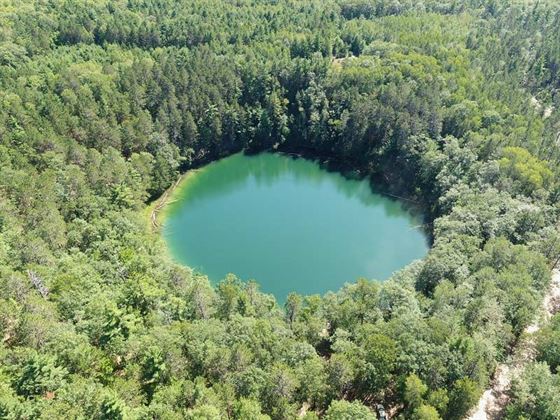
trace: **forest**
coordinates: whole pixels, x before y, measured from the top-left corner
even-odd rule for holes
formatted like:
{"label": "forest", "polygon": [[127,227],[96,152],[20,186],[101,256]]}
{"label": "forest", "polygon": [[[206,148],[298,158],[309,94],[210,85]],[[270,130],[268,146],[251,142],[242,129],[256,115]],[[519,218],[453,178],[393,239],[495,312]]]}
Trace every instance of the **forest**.
{"label": "forest", "polygon": [[[554,267],[560,259],[560,110],[560,5],[557,1],[483,0],[3,0],[0,9],[0,419],[327,419],[377,419],[379,404],[396,420],[462,419],[474,407],[492,376],[539,312]],[[283,306],[253,282],[231,276],[214,285],[205,276],[172,262],[159,235],[151,230],[145,211],[183,172],[240,151],[253,153],[267,150],[327,157],[341,167],[383,183],[385,190],[420,202],[430,231],[432,246],[427,257],[400,270],[385,282],[362,278],[324,296],[291,294]],[[506,419],[560,419],[560,319],[558,315],[538,333],[536,360],[512,386]]]}

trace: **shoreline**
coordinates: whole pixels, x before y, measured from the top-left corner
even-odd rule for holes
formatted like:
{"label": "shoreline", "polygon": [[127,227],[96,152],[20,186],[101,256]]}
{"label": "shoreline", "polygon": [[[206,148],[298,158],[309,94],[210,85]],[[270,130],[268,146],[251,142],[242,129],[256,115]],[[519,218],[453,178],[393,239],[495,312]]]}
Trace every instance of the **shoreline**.
{"label": "shoreline", "polygon": [[179,175],[175,182],[157,199],[153,203],[147,207],[149,226],[150,232],[155,233],[159,233],[164,223],[165,217],[165,211],[170,203],[171,205],[175,200],[174,198],[177,192],[185,181],[193,174],[199,171],[199,169],[190,169]]}
{"label": "shoreline", "polygon": [[235,153],[215,159],[200,163],[180,174],[176,180],[163,194],[147,207],[148,217],[150,224],[149,228],[152,233],[159,232],[165,218],[165,210],[168,205],[175,201],[173,198],[177,190],[190,175],[198,172],[208,165],[212,163],[239,153],[250,156],[266,153],[278,154],[296,159],[302,159],[315,162],[325,171],[338,173],[347,179],[355,179],[360,180],[369,179],[370,186],[372,193],[381,195],[401,203],[407,211],[421,219],[422,223],[418,225],[427,236],[431,248],[433,241],[433,218],[428,209],[428,204],[411,196],[405,191],[390,189],[391,181],[387,175],[382,172],[370,172],[364,167],[357,165],[358,169],[349,169],[353,166],[349,162],[327,154],[314,154],[312,150],[287,147],[277,149],[253,151],[249,150],[241,150]]}

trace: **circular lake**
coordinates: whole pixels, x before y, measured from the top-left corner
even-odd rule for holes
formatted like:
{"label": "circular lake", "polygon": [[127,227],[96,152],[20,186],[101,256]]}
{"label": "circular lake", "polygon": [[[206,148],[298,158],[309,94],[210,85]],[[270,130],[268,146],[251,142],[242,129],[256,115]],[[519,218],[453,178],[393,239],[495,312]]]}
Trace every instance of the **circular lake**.
{"label": "circular lake", "polygon": [[262,291],[273,294],[281,303],[291,291],[303,294],[322,294],[328,291],[337,291],[345,282],[354,282],[360,277],[383,280],[412,261],[424,257],[429,247],[427,239],[419,227],[421,220],[407,212],[399,202],[372,192],[368,181],[349,180],[339,174],[326,171],[314,162],[271,153],[252,156],[238,154],[210,164],[188,175],[174,193],[174,201],[167,207],[163,233],[172,255],[178,261],[206,275],[215,283],[231,272],[244,280],[253,279],[259,283]]}

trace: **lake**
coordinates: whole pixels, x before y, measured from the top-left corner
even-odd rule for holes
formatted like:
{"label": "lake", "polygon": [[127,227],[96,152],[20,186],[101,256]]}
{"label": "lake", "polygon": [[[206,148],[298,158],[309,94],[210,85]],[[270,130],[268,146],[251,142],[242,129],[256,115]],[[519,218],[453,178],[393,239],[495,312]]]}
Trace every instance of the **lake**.
{"label": "lake", "polygon": [[255,156],[237,154],[210,164],[188,175],[174,192],[174,201],[166,207],[163,235],[174,259],[206,275],[215,283],[231,272],[244,280],[254,279],[259,283],[262,291],[273,294],[282,303],[291,291],[306,295],[336,291],[346,282],[353,282],[360,278],[383,280],[415,259],[423,258],[429,249],[427,238],[420,228],[421,220],[404,209],[401,203],[382,195],[373,193],[368,180],[349,180],[339,174],[326,171],[315,162],[278,154],[265,153]]}

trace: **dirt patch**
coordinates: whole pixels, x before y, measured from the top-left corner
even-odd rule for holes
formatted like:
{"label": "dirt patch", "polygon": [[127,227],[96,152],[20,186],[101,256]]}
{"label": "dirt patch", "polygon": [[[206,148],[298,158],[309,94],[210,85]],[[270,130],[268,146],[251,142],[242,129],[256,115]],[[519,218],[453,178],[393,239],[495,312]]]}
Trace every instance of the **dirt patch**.
{"label": "dirt patch", "polygon": [[[182,174],[171,187],[169,187],[155,203],[150,213],[150,222],[153,233],[154,232],[158,231],[161,225],[158,219],[158,216],[164,208],[164,207],[174,201],[172,199],[173,193],[181,182],[186,176],[188,174]],[[192,170],[187,173],[193,172],[197,170]]]}

